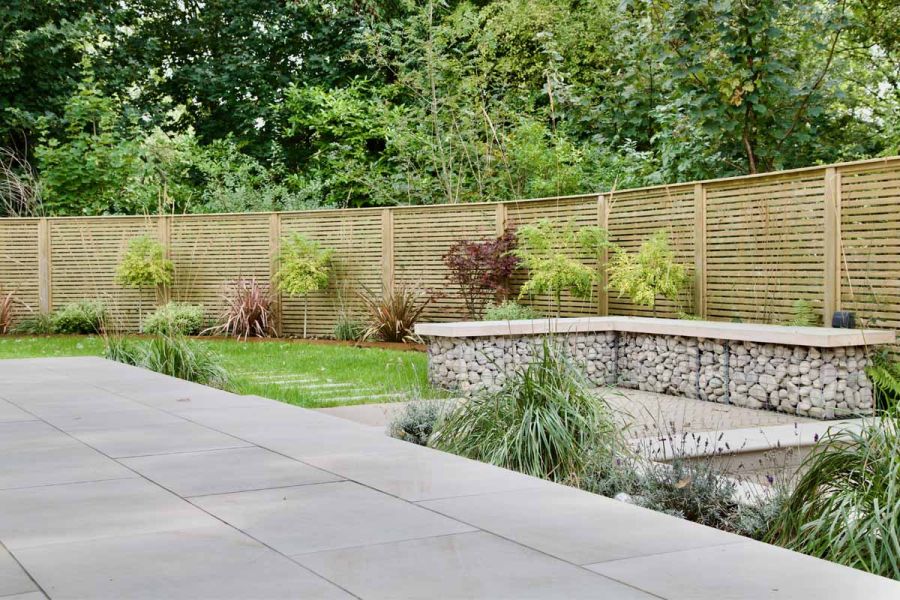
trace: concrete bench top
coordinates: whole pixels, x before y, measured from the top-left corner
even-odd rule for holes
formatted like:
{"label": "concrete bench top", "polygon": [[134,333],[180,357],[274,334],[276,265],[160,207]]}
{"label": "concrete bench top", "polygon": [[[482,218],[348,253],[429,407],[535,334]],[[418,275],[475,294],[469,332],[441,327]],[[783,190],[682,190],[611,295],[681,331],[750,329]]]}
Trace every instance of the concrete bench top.
{"label": "concrete bench top", "polygon": [[619,316],[601,317],[592,317],[504,321],[479,321],[417,324],[415,328],[417,334],[424,337],[446,337],[453,338],[534,335],[557,333],[625,332],[776,344],[825,348],[890,344],[895,343],[895,332],[891,330],[857,329],[846,329],[819,327],[801,327],[776,325]]}

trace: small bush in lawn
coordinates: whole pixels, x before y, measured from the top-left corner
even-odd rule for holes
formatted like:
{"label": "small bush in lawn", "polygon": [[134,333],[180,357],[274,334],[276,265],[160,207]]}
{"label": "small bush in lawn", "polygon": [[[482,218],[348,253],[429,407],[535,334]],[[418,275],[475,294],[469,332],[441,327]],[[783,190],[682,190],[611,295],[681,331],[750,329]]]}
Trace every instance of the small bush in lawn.
{"label": "small bush in lawn", "polygon": [[0,291],[0,334],[5,334],[9,332],[11,328],[12,316],[13,295],[12,291],[4,295]]}
{"label": "small bush in lawn", "polygon": [[66,304],[52,315],[51,320],[52,332],[60,334],[94,334],[102,332],[104,324],[109,316],[104,304],[98,301],[82,301],[74,303]]}
{"label": "small bush in lawn", "polygon": [[342,315],[338,319],[334,327],[333,332],[335,339],[345,341],[357,341],[362,339],[366,331],[366,325],[360,321],[351,317]]}
{"label": "small bush in lawn", "polygon": [[152,313],[144,320],[143,331],[149,334],[185,335],[196,335],[203,329],[204,319],[204,311],[202,306],[175,302],[169,302]]}
{"label": "small bush in lawn", "polygon": [[821,439],[801,467],[802,474],[774,524],[767,541],[807,554],[900,581],[900,461],[900,415],[895,408],[881,417],[862,421],[859,429],[835,429]]}
{"label": "small bush in lawn", "polygon": [[512,301],[506,301],[498,305],[489,304],[485,310],[484,315],[484,320],[489,321],[500,321],[527,320],[540,318],[539,313],[529,306],[521,305]]}
{"label": "small bush in lawn", "polygon": [[582,474],[593,453],[611,452],[619,443],[618,429],[605,401],[591,390],[582,371],[565,353],[563,349],[545,341],[538,358],[507,378],[499,391],[477,395],[448,414],[432,437],[434,446],[454,453],[532,475],[558,481],[570,480]]}
{"label": "small bush in lawn", "polygon": [[44,335],[53,333],[53,320],[51,315],[43,314],[35,314],[20,321],[11,328],[10,332],[15,334],[38,335]]}
{"label": "small bush in lawn", "polygon": [[388,432],[392,437],[427,447],[430,438],[438,422],[446,411],[444,402],[436,400],[415,400],[407,403],[402,411],[396,415],[389,425]]}
{"label": "small bush in lawn", "polygon": [[253,278],[241,278],[231,283],[224,295],[225,307],[220,316],[220,324],[205,331],[214,334],[232,336],[242,340],[250,337],[268,337],[275,334],[272,314],[273,302],[268,285],[262,284]]}
{"label": "small bush in lawn", "polygon": [[368,313],[369,324],[364,334],[364,339],[378,339],[388,342],[413,342],[418,341],[414,333],[414,326],[419,317],[432,299],[423,292],[419,290],[401,285],[389,291],[380,297],[367,293],[360,294]]}

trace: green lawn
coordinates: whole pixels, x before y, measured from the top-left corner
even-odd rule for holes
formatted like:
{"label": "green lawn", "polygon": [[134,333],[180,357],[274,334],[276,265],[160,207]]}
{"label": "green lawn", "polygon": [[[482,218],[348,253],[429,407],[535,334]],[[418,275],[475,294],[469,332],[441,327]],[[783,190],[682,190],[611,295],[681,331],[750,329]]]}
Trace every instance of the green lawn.
{"label": "green lawn", "polygon": [[[277,340],[245,342],[218,340],[197,340],[219,354],[230,377],[227,389],[242,394],[254,394],[308,407],[317,407],[403,400],[413,393],[426,393],[427,360],[424,353],[337,345],[324,345]],[[88,355],[103,355],[104,339],[96,336],[0,336],[0,359]]]}

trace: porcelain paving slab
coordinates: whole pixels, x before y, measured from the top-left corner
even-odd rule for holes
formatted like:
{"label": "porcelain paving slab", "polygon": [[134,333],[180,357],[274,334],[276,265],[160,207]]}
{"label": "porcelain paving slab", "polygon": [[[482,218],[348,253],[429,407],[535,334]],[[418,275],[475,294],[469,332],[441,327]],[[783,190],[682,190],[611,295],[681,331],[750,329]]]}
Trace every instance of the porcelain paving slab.
{"label": "porcelain paving slab", "polygon": [[107,481],[59,485],[0,491],[0,539],[12,553],[22,548],[58,543],[80,541],[129,534],[165,531],[215,524],[215,519],[192,506],[184,500],[142,479],[121,479]]}
{"label": "porcelain paving slab", "polygon": [[142,427],[124,427],[72,432],[74,437],[109,456],[117,458],[184,452],[192,452],[250,446],[247,442],[187,421],[161,425]]}
{"label": "porcelain paving slab", "polygon": [[38,419],[39,418],[26,412],[9,402],[4,400],[0,400],[0,423],[7,422],[25,421]]}
{"label": "porcelain paving slab", "polygon": [[436,597],[452,599],[459,598],[510,599],[573,599],[577,598],[629,600],[649,599],[653,596],[605,578],[596,578],[588,571],[484,532],[469,533],[326,552],[296,557],[299,562],[360,597],[371,599],[391,599]]}
{"label": "porcelain paving slab", "polygon": [[[364,598],[692,598],[703,600],[738,598],[900,598],[900,584],[682,521],[488,465],[388,438],[381,430],[259,397],[239,396],[96,358],[0,361],[0,397],[36,419],[0,422],[0,482],[13,488],[0,490],[0,600],[50,598],[126,599],[131,598],[325,598],[353,596]],[[4,596],[4,589],[20,590],[22,568],[35,586]],[[6,549],[18,571],[2,559]]]}
{"label": "porcelain paving slab", "polygon": [[338,482],[277,489],[193,498],[192,502],[224,521],[288,555],[294,555],[325,550],[470,531],[474,528],[352,482]]}
{"label": "porcelain paving slab", "polygon": [[423,502],[419,504],[438,512],[579,565],[642,555],[720,544],[741,543],[745,538],[615,501],[573,488],[556,486],[539,489],[507,492]]}
{"label": "porcelain paving slab", "polygon": [[124,464],[151,480],[183,497],[217,494],[338,481],[339,477],[256,446],[236,449],[139,457],[121,460]]}
{"label": "porcelain paving slab", "polygon": [[862,572],[758,542],[747,542],[601,563],[587,568],[617,580],[635,585],[671,600],[719,599],[726,600],[803,599],[828,600],[886,600],[900,598],[900,584],[884,578],[870,576]]}
{"label": "porcelain paving slab", "polygon": [[23,421],[19,422],[0,423],[0,489],[9,489],[133,477],[137,476],[123,466],[41,421]]}
{"label": "porcelain paving slab", "polygon": [[225,525],[214,526],[35,547],[17,552],[20,558],[53,599],[85,598],[114,600],[123,599],[202,599],[217,600],[251,598],[266,599],[328,599],[351,598],[349,594],[287,558]]}
{"label": "porcelain paving slab", "polygon": [[37,587],[26,572],[21,568],[16,560],[2,547],[0,547],[0,597],[4,597],[28,593],[37,591]]}
{"label": "porcelain paving slab", "polygon": [[416,501],[483,494],[493,492],[546,487],[553,484],[503,469],[449,454],[404,443],[403,447],[384,452],[329,455],[304,458],[305,462],[407,500]]}

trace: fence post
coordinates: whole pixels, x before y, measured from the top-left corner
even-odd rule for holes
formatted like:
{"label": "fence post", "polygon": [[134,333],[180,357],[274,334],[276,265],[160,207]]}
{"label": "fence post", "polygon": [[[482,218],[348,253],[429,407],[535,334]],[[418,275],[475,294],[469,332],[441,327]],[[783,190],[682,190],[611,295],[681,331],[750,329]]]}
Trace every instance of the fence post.
{"label": "fence post", "polygon": [[694,188],[694,243],[695,249],[694,272],[694,313],[702,318],[707,318],[707,273],[706,256],[707,252],[706,209],[707,194],[705,186],[701,183],[695,183]]}
{"label": "fence post", "polygon": [[831,321],[831,317],[835,311],[840,310],[841,303],[840,296],[840,280],[841,212],[841,185],[840,172],[834,167],[828,167],[825,172],[824,195],[824,283],[823,310],[823,321],[827,326]]}
{"label": "fence post", "polygon": [[394,223],[393,210],[385,207],[382,211],[382,272],[382,283],[383,293],[393,289],[394,285]]}
{"label": "fence post", "polygon": [[38,276],[39,298],[39,311],[43,314],[48,314],[52,312],[52,287],[51,254],[50,226],[48,218],[44,217],[38,221],[38,257],[39,271]]}
{"label": "fence post", "polygon": [[276,212],[270,214],[269,225],[269,249],[270,275],[269,279],[272,292],[275,298],[274,309],[274,317],[276,333],[279,336],[283,335],[283,321],[282,298],[274,284],[274,278],[279,266],[279,257],[281,249],[281,240],[282,236],[281,223],[281,214]]}
{"label": "fence post", "polygon": [[496,223],[495,230],[498,237],[502,235],[506,231],[508,215],[507,206],[505,202],[498,202],[496,205]]}
{"label": "fence post", "polygon": [[[600,270],[600,282],[598,294],[598,311],[601,316],[607,316],[609,313],[608,274],[607,270],[608,260],[608,248],[604,247],[601,252],[599,268]],[[608,226],[609,208],[607,199],[605,195],[601,194],[597,196],[597,222],[599,227],[608,233]]]}

